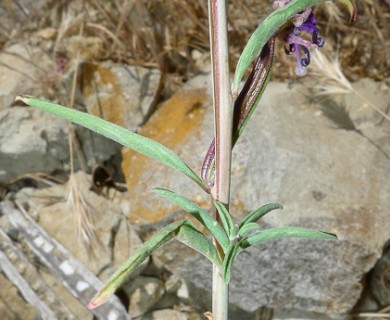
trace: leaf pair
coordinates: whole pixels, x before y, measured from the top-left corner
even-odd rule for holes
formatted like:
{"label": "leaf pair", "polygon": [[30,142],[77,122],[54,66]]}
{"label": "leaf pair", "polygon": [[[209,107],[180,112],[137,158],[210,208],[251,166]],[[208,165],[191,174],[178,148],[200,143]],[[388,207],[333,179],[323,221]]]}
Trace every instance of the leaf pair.
{"label": "leaf pair", "polygon": [[217,251],[212,242],[190,222],[186,220],[182,220],[173,223],[165,227],[157,232],[138,249],[120,266],[103,287],[88,304],[88,308],[91,309],[95,308],[106,302],[109,298],[129,277],[140,265],[146,259],[157,249],[166,243],[170,240],[175,238],[190,247],[199,252],[209,259],[210,261],[218,266],[221,266],[221,262]]}
{"label": "leaf pair", "polygon": [[[112,277],[108,280],[106,285],[101,289],[91,301],[88,306],[89,309],[95,308],[104,303],[117,288],[124,283],[140,264],[156,250],[170,240],[175,238],[190,247],[202,254],[214,264],[220,268],[222,267],[222,263],[219,253],[211,240],[210,240],[190,222],[186,220],[181,220],[171,224],[158,231],[137,250],[132,254],[126,262],[122,264]],[[226,253],[229,245],[229,240],[227,235],[221,225],[204,210],[194,203],[187,199],[169,190],[161,188],[156,188],[152,190],[159,195],[178,205],[195,218],[208,230],[219,243]]]}
{"label": "leaf pair", "polygon": [[[329,240],[335,240],[337,239],[336,235],[316,230],[299,227],[276,227],[267,229],[253,233],[259,226],[256,222],[266,214],[276,209],[280,209],[284,208],[280,204],[272,203],[263,206],[249,213],[237,226],[235,230],[237,233],[230,243],[222,264],[222,272],[225,283],[230,283],[231,271],[235,259],[240,252],[252,246],[261,244],[269,241],[287,238],[305,238]],[[218,210],[221,215],[222,209]]]}

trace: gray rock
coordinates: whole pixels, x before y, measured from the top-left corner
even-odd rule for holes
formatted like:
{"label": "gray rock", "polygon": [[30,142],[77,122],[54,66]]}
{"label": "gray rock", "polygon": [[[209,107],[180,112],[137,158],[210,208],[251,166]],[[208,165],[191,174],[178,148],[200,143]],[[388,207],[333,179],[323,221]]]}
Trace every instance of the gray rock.
{"label": "gray rock", "polygon": [[53,171],[57,168],[62,168],[62,162],[67,159],[67,131],[66,122],[61,119],[55,117],[37,110],[16,107],[14,108],[8,108],[0,111],[0,182],[4,182],[11,179],[28,172],[42,172],[49,173]]}
{"label": "gray rock", "polygon": [[[28,92],[32,95],[38,93],[44,84],[43,79],[49,80],[50,70],[54,76],[55,70],[55,66],[49,55],[43,52],[41,48],[31,46],[27,44],[18,43],[5,48],[0,54],[0,84],[1,82],[0,92],[1,102],[13,102],[15,95]],[[3,104],[0,109],[5,107]]]}
{"label": "gray rock", "polygon": [[[348,313],[357,302],[363,287],[361,279],[373,267],[380,256],[384,245],[390,238],[390,222],[387,218],[387,213],[390,185],[386,178],[390,168],[390,162],[385,153],[390,152],[389,125],[386,121],[379,125],[365,121],[364,132],[357,122],[354,128],[344,128],[328,116],[320,105],[310,105],[306,99],[307,91],[306,86],[271,83],[266,92],[246,131],[235,149],[233,157],[231,211],[236,221],[248,212],[268,202],[281,202],[285,210],[271,213],[264,218],[261,224],[263,228],[278,226],[304,226],[336,233],[341,241],[335,242],[311,241],[295,239],[272,242],[260,247],[255,247],[241,254],[236,262],[230,289],[230,301],[232,307],[252,312],[264,305],[278,309],[323,315]],[[211,263],[180,244],[173,242],[156,252],[156,256],[164,262],[168,268],[189,283],[190,296],[209,301],[211,285]],[[144,168],[153,168],[137,174],[142,186],[131,189],[132,199],[144,199],[145,186],[162,186],[173,189],[207,207],[207,198],[186,179],[154,162],[142,158]],[[212,112],[209,99],[202,104],[204,116],[179,143],[173,143],[173,150],[179,154],[194,168],[199,168],[203,156],[212,136]],[[174,209],[168,202],[162,200],[157,204],[162,213]],[[346,109],[351,121],[355,121],[355,104],[345,105]],[[146,199],[142,205],[155,211],[156,203]],[[378,90],[377,101],[386,100],[386,90]],[[342,107],[337,103],[338,112],[342,114]],[[346,97],[346,102],[351,101],[351,97]],[[164,113],[163,107],[158,111]]]}
{"label": "gray rock", "polygon": [[[65,123],[58,119],[45,115],[40,112],[33,112],[27,109],[17,108],[9,108],[18,94],[27,93],[32,95],[41,93],[43,84],[40,80],[47,78],[51,70],[56,70],[48,55],[42,53],[42,49],[24,44],[14,44],[5,49],[0,55],[0,105],[0,182],[4,182],[24,173],[38,171],[49,172],[60,166],[63,157],[61,150],[66,142],[64,138],[58,139],[59,135],[64,137]],[[48,145],[51,138],[52,145]],[[58,158],[55,157],[58,152]]]}
{"label": "gray rock", "polygon": [[390,251],[387,244],[384,248],[382,257],[377,262],[375,266],[364,278],[365,285],[365,289],[353,311],[354,314],[369,313],[373,313],[377,312],[382,313],[387,312],[387,307],[390,302]]}
{"label": "gray rock", "polygon": [[129,310],[129,314],[134,318],[143,315],[149,311],[163,296],[165,291],[164,287],[164,283],[156,278],[152,277],[147,277],[141,276],[136,278],[125,286],[124,285],[124,290],[130,298]]}
{"label": "gray rock", "polygon": [[[41,172],[50,174],[56,170],[69,170],[69,164],[68,127],[66,121],[42,111],[35,109],[20,107],[0,109],[0,182],[5,182],[27,173]],[[95,134],[84,128],[79,127],[75,129],[81,145],[80,151],[83,157],[87,159],[86,163],[89,168],[93,168],[97,164],[109,159],[120,150],[120,146],[99,135]],[[79,163],[75,160],[75,169],[79,168]]]}
{"label": "gray rock", "polygon": [[89,113],[94,114],[102,118],[120,125],[130,130],[135,131],[151,114],[154,109],[159,92],[160,87],[161,75],[159,71],[145,68],[110,63],[110,61],[99,65],[85,63],[82,67],[83,97]]}

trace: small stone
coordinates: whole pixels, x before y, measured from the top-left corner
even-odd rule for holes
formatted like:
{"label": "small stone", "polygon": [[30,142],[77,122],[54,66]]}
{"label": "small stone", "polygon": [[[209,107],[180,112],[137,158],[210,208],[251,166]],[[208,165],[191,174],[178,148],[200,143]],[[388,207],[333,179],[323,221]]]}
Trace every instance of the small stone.
{"label": "small stone", "polygon": [[177,294],[178,298],[184,302],[190,302],[191,297],[190,296],[190,291],[187,284],[186,285],[185,281],[181,281],[179,288],[177,290]]}
{"label": "small stone", "polygon": [[175,310],[170,309],[166,309],[164,310],[160,310],[154,311],[145,315],[142,320],[187,320],[189,319],[186,314]]}
{"label": "small stone", "polygon": [[162,297],[165,291],[164,288],[164,283],[156,278],[150,277],[146,277],[140,276],[131,281],[126,285],[123,288],[130,298],[129,313],[134,318],[142,315],[149,311]]}
{"label": "small stone", "polygon": [[67,51],[67,55],[69,59],[75,59],[77,58],[82,61],[89,62],[99,60],[101,59],[103,52],[103,41],[101,38],[95,37],[71,36],[68,41],[69,41],[68,45],[66,49]]}
{"label": "small stone", "polygon": [[371,294],[370,296],[373,297],[376,302],[381,306],[390,305],[390,250],[388,247],[381,258],[380,258],[372,272],[370,279],[369,287]]}
{"label": "small stone", "polygon": [[42,29],[37,32],[37,36],[46,40],[49,40],[54,39],[57,33],[57,30],[55,28],[50,27]]}
{"label": "small stone", "polygon": [[165,288],[167,293],[176,293],[182,285],[182,281],[180,278],[175,275],[171,275],[165,282]]}
{"label": "small stone", "polygon": [[201,59],[204,55],[203,53],[198,50],[194,49],[193,51],[192,49],[191,55],[192,59],[197,60]]}

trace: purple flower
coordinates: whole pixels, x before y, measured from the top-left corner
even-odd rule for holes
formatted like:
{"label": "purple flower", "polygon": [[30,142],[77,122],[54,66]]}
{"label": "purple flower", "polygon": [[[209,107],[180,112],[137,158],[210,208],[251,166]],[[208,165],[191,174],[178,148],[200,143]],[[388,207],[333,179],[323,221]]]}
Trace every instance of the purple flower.
{"label": "purple flower", "polygon": [[[280,30],[278,35],[280,39],[288,44],[284,51],[289,55],[295,53],[297,61],[297,67],[296,72],[298,76],[302,76],[306,74],[307,68],[310,63],[310,55],[309,48],[317,49],[323,46],[325,42],[323,38],[320,37],[316,18],[311,8],[308,8],[303,11],[296,14],[284,28]],[[279,7],[283,6],[291,0],[274,0],[274,6]],[[302,37],[302,32],[307,34],[312,38],[308,40]]]}

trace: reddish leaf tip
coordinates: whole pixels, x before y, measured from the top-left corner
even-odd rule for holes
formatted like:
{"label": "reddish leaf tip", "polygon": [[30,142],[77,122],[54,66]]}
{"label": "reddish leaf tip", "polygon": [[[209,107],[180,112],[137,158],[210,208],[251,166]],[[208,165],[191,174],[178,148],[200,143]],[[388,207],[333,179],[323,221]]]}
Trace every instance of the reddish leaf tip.
{"label": "reddish leaf tip", "polygon": [[99,306],[97,303],[96,305],[92,299],[87,305],[87,308],[90,310],[94,309]]}
{"label": "reddish leaf tip", "polygon": [[351,14],[350,23],[352,23],[356,21],[358,17],[358,10],[355,8],[352,12]]}
{"label": "reddish leaf tip", "polygon": [[110,296],[110,295],[101,296],[101,292],[99,291],[91,300],[87,305],[87,308],[90,310],[94,309],[100,306],[106,302]]}

